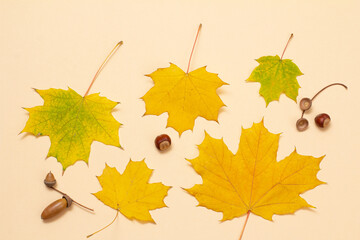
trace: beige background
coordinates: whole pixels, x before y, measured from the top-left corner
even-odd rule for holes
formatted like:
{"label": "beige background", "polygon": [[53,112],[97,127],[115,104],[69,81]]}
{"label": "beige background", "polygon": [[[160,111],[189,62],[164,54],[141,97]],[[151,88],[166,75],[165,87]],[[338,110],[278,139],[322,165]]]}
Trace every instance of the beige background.
{"label": "beige background", "polygon": [[[196,146],[202,142],[205,130],[213,137],[222,137],[232,151],[236,152],[242,126],[247,128],[264,117],[265,125],[272,133],[282,133],[278,155],[279,160],[288,155],[296,147],[300,154],[319,156],[325,155],[318,177],[327,183],[303,195],[308,202],[316,206],[316,210],[300,210],[293,215],[275,216],[273,223],[251,214],[243,239],[334,239],[360,239],[359,183],[360,179],[359,138],[359,101],[360,1],[160,1],[47,1],[29,0],[20,1],[0,0],[0,79],[1,87],[0,152],[1,156],[0,191],[0,239],[80,239],[109,223],[116,213],[89,193],[101,190],[95,175],[100,175],[106,163],[122,172],[130,158],[136,161],[144,159],[150,168],[155,169],[151,181],[173,186],[165,200],[169,207],[150,212],[157,224],[144,224],[128,220],[121,215],[111,227],[91,239],[141,240],[146,239],[169,240],[197,239],[201,240],[238,239],[245,216],[220,224],[221,214],[201,207],[196,207],[197,201],[181,189],[201,183],[201,179],[184,159],[197,157],[198,153]],[[61,175],[61,165],[53,158],[45,159],[50,144],[49,137],[35,137],[24,134],[18,135],[28,119],[27,112],[21,108],[42,105],[42,99],[31,89],[72,88],[81,94],[85,92],[95,72],[109,51],[122,39],[124,44],[104,70],[91,90],[120,103],[113,115],[123,126],[118,133],[124,150],[93,142],[88,166],[83,162],[78,162]],[[166,127],[167,114],[142,117],[145,110],[144,102],[140,99],[152,86],[151,79],[144,76],[160,67],[166,67],[172,62],[185,69],[199,22],[204,24],[191,66],[192,70],[207,64],[208,71],[218,73],[221,79],[230,84],[219,89],[220,96],[228,107],[223,108],[219,116],[219,124],[198,118],[193,132],[187,131],[179,138],[176,131]],[[296,103],[284,96],[266,108],[264,100],[258,94],[260,84],[244,82],[257,65],[254,59],[267,55],[280,55],[291,32],[295,36],[283,58],[292,58],[304,74],[298,78],[301,87],[298,99],[311,96],[322,87],[333,82],[343,82],[349,86],[348,92],[338,86],[329,89],[317,98],[311,112],[306,115],[311,125],[307,132],[296,132],[295,123],[301,113]],[[45,175],[51,169],[58,181],[58,188],[66,192],[75,199],[95,209],[97,213],[91,214],[75,206],[55,220],[45,223],[40,219],[40,213],[46,205],[60,197],[58,193],[46,189],[42,182]],[[173,138],[172,150],[162,155],[152,146],[155,135],[166,133]],[[322,131],[314,126],[313,118],[319,112],[328,112],[333,119],[329,129]]]}

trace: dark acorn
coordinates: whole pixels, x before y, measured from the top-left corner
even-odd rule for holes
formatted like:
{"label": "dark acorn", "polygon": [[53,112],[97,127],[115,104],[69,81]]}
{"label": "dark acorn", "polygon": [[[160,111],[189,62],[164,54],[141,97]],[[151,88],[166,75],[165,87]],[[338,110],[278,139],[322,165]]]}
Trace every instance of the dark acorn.
{"label": "dark acorn", "polygon": [[160,151],[164,151],[168,149],[171,145],[171,141],[170,137],[166,134],[162,134],[162,135],[157,136],[155,140],[155,145]]}
{"label": "dark acorn", "polygon": [[322,114],[317,115],[314,120],[315,120],[316,125],[321,128],[325,128],[326,127],[330,124],[330,120],[331,120],[329,115],[325,113],[320,113]]}

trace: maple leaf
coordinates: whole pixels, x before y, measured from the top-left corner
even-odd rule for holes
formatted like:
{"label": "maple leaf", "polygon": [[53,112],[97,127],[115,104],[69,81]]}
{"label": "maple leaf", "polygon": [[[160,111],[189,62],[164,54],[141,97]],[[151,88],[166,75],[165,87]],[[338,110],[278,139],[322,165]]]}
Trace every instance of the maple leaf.
{"label": "maple leaf", "polygon": [[155,222],[148,211],[159,208],[166,207],[166,206],[163,200],[167,194],[170,187],[166,186],[161,183],[153,183],[149,184],[148,182],[153,170],[149,169],[144,161],[136,162],[130,160],[123,174],[120,174],[117,170],[106,165],[102,175],[97,178],[102,186],[102,190],[93,194],[106,205],[121,212],[125,216],[130,219],[136,219],[140,221]]}
{"label": "maple leaf", "polygon": [[185,130],[193,130],[195,119],[199,116],[209,120],[217,121],[218,117],[219,109],[225,105],[215,91],[223,85],[228,85],[218,77],[218,74],[207,72],[206,67],[202,67],[190,72],[189,73],[191,59],[202,24],[200,23],[196,36],[188,64],[186,73],[174,64],[170,63],[170,67],[166,68],[160,68],[147,76],[152,78],[154,85],[142,98],[146,106],[146,111],[144,115],[159,115],[165,112],[169,115],[167,123],[167,127],[172,127],[181,135]]}
{"label": "maple leaf", "polygon": [[298,154],[295,150],[287,157],[277,163],[276,158],[278,148],[279,134],[270,133],[264,126],[262,121],[247,129],[242,129],[238,151],[235,155],[229,151],[222,139],[215,139],[206,134],[204,141],[199,146],[199,157],[189,160],[197,173],[201,175],[203,182],[187,190],[191,195],[195,196],[201,206],[223,213],[223,221],[235,218],[250,212],[271,221],[274,214],[290,214],[301,208],[313,207],[298,195],[325,183],[317,179],[316,175],[319,170],[319,165],[324,156],[318,158]]}
{"label": "maple leaf", "polygon": [[27,132],[37,136],[46,135],[50,137],[51,145],[47,157],[54,156],[62,165],[64,170],[78,160],[82,160],[88,163],[91,143],[94,141],[98,141],[108,145],[120,147],[118,131],[121,124],[115,120],[111,113],[113,109],[118,103],[110,100],[104,97],[100,97],[98,93],[89,95],[83,97],[70,88],[68,90],[56,89],[51,88],[47,90],[35,90],[44,100],[44,105],[31,108],[25,108],[29,113],[29,118],[22,132]]}
{"label": "maple leaf", "polygon": [[299,69],[291,60],[287,59],[282,59],[277,55],[275,56],[265,56],[260,58],[256,60],[260,65],[254,69],[250,76],[246,81],[249,82],[257,82],[261,83],[261,87],[259,92],[261,96],[265,99],[266,105],[275,100],[279,100],[280,95],[283,93],[288,97],[296,102],[298,94],[299,85],[296,77],[304,74]]}
{"label": "maple leaf", "polygon": [[265,56],[260,58],[256,60],[260,65],[254,69],[250,76],[246,81],[249,82],[259,82],[261,85],[259,92],[261,96],[265,99],[266,106],[273,101],[278,101],[281,94],[285,93],[287,97],[295,101],[298,95],[298,90],[300,87],[296,78],[297,76],[304,75],[293,61],[289,59],[283,59],[284,54],[289,43],[293,36],[292,33],[285,47],[281,57],[277,56]]}
{"label": "maple leaf", "polygon": [[216,89],[227,84],[220,79],[217,74],[213,73],[207,72],[205,67],[200,68],[188,73],[186,73],[174,64],[170,63],[170,67],[166,68],[160,68],[147,76],[151,77],[155,85],[142,98],[146,104],[146,110],[145,114],[159,115],[165,112],[169,113],[167,127],[172,127],[181,134],[188,129],[193,129],[195,120],[199,115],[208,120],[217,121],[219,109],[225,105],[216,93]]}

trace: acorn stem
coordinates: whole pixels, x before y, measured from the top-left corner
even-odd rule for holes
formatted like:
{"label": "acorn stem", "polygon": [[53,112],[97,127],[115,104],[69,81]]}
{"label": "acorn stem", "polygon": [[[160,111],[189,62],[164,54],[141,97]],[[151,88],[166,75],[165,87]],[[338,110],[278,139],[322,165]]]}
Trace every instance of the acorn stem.
{"label": "acorn stem", "polygon": [[92,82],[91,83],[83,97],[87,96],[93,84],[100,73],[105,66],[106,64],[115,53],[118,49],[123,43],[123,41],[121,41],[116,44],[116,45],[111,51],[103,62],[100,66],[93,78]]}
{"label": "acorn stem", "polygon": [[302,119],[306,110],[303,110],[302,113],[301,117]]}
{"label": "acorn stem", "polygon": [[116,215],[114,219],[113,218],[112,222],[107,225],[99,230],[87,236],[87,238],[88,238],[101,231],[105,229],[111,225],[116,219],[118,217],[118,213],[119,211],[117,208],[116,213]]}
{"label": "acorn stem", "polygon": [[311,100],[312,101],[322,92],[326,89],[332,86],[337,85],[343,86],[347,91],[348,87],[345,85],[341,83],[334,83],[332,84],[331,84],[327,86],[322,89],[317,93],[315,94]]}
{"label": "acorn stem", "polygon": [[49,187],[63,195],[67,195],[73,202],[74,203],[80,206],[81,207],[82,207],[90,211],[94,212],[94,210],[83,205],[79,203],[73,199],[65,193],[53,187]]}
{"label": "acorn stem", "polygon": [[280,59],[281,61],[283,58],[283,56],[287,48],[290,41],[293,37],[293,33],[291,33],[291,34],[284,49]]}
{"label": "acorn stem", "polygon": [[246,219],[241,232],[239,240],[241,240],[243,236],[245,228],[249,218],[249,216],[251,212],[250,209],[247,213]]}
{"label": "acorn stem", "polygon": [[200,31],[202,27],[202,24],[200,24],[198,28],[196,36],[192,49],[189,60],[188,64],[187,71],[186,73],[188,74],[189,72],[190,64],[194,50],[199,34]]}
{"label": "acorn stem", "polygon": [[49,187],[63,195],[67,195],[67,194],[53,187]]}

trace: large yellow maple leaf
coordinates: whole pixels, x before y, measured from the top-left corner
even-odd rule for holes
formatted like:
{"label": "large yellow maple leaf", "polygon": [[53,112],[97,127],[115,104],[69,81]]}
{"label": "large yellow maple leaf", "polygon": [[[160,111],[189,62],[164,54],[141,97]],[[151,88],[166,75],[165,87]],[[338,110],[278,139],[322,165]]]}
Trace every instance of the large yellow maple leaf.
{"label": "large yellow maple leaf", "polygon": [[27,132],[39,136],[44,136],[46,135],[50,137],[51,145],[47,157],[54,156],[62,165],[64,170],[69,166],[74,164],[77,161],[82,160],[88,163],[91,145],[93,141],[98,141],[108,145],[120,147],[118,131],[121,124],[112,116],[111,112],[118,103],[110,100],[105,97],[100,97],[98,93],[89,95],[83,97],[70,88],[67,90],[51,88],[47,90],[35,90],[44,100],[44,105],[25,109],[29,112],[29,118],[22,132]]}
{"label": "large yellow maple leaf", "polygon": [[172,127],[181,134],[188,129],[193,129],[195,120],[199,115],[208,120],[217,121],[219,110],[224,104],[216,92],[217,88],[227,84],[218,77],[218,74],[207,72],[205,67],[199,68],[193,71],[186,73],[176,65],[171,63],[169,68],[160,68],[147,76],[151,77],[155,85],[141,98],[145,101],[146,107],[145,115],[159,115],[165,112],[169,113],[167,127]]}
{"label": "large yellow maple leaf", "polygon": [[98,179],[102,187],[102,190],[93,194],[102,202],[112,208],[121,212],[125,216],[130,219],[136,219],[140,221],[155,222],[148,211],[159,208],[166,207],[166,206],[163,200],[167,194],[170,187],[166,186],[161,183],[148,183],[148,182],[153,170],[149,169],[144,161],[136,162],[130,160],[123,174],[121,174],[114,168],[106,166],[102,174]]}
{"label": "large yellow maple leaf", "polygon": [[197,158],[189,160],[197,173],[202,176],[203,183],[186,190],[199,201],[199,205],[223,213],[223,221],[232,219],[250,212],[271,221],[274,214],[290,214],[301,208],[313,207],[298,195],[323,183],[316,176],[319,169],[319,165],[324,156],[318,158],[298,154],[295,149],[287,158],[277,162],[276,157],[278,148],[279,134],[270,133],[264,126],[262,121],[247,129],[242,129],[238,152],[233,155],[221,139],[215,139],[206,134],[205,139],[199,147],[200,154]]}

